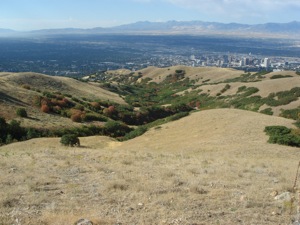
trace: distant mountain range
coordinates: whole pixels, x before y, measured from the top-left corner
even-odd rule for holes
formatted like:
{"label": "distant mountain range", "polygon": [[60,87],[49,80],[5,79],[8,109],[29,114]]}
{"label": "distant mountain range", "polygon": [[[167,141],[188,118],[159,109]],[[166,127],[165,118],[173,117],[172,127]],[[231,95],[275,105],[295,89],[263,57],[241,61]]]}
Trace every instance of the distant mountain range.
{"label": "distant mountain range", "polygon": [[4,36],[19,35],[24,35],[28,36],[33,35],[53,35],[76,34],[103,34],[107,33],[116,34],[198,34],[196,35],[205,34],[214,34],[237,35],[251,35],[272,36],[276,35],[293,37],[297,37],[300,33],[300,22],[296,21],[285,23],[272,23],[249,25],[250,24],[228,23],[229,24],[213,22],[193,21],[178,21],[156,22],[143,21],[124,25],[107,28],[98,27],[90,29],[79,29],[75,28],[57,29],[48,29],[23,32],[14,31],[9,29],[0,29],[0,35]]}

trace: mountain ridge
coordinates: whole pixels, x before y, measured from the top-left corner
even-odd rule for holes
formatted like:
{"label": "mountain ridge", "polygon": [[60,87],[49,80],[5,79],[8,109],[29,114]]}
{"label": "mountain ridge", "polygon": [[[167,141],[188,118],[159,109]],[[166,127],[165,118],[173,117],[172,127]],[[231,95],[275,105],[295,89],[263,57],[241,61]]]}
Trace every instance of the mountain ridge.
{"label": "mountain ridge", "polygon": [[287,23],[271,23],[257,24],[249,25],[251,24],[231,23],[210,22],[198,21],[180,21],[170,20],[172,21],[162,22],[138,21],[138,22],[105,28],[101,27],[97,27],[85,29],[81,28],[69,28],[47,29],[41,29],[24,32],[7,29],[0,29],[0,34],[31,35],[72,34],[87,34],[126,33],[130,34],[134,33],[155,34],[242,34],[246,32],[248,34],[270,34],[293,35],[300,34],[300,22],[296,21],[292,21]]}

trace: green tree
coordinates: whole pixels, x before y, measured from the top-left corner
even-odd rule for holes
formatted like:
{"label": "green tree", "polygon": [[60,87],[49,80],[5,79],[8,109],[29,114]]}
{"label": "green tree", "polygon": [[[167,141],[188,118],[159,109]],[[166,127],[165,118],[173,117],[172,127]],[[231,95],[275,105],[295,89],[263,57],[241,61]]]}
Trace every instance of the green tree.
{"label": "green tree", "polygon": [[27,113],[26,109],[24,108],[18,108],[16,111],[17,116],[25,118],[28,116]]}
{"label": "green tree", "polygon": [[78,135],[72,134],[66,134],[62,136],[60,141],[63,145],[68,146],[72,146],[70,147],[76,146],[74,145],[80,146],[80,141],[78,137],[76,136]]}

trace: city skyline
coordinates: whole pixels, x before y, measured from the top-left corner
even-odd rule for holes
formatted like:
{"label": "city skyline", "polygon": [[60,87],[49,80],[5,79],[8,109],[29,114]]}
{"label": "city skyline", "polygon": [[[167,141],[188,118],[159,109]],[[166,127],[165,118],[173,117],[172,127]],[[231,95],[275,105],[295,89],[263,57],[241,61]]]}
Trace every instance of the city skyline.
{"label": "city skyline", "polygon": [[294,21],[300,21],[300,17],[299,13],[300,7],[300,2],[295,0],[288,0],[284,1],[274,0],[242,0],[163,0],[91,0],[87,1],[79,0],[29,0],[25,1],[15,0],[5,1],[0,3],[0,28],[12,29],[22,31],[42,29],[67,28],[80,28],[109,27],[132,23],[139,21],[163,22],[171,20],[184,21],[191,21],[196,20],[212,22],[230,23],[232,22],[248,24],[259,24],[271,22],[284,23]]}

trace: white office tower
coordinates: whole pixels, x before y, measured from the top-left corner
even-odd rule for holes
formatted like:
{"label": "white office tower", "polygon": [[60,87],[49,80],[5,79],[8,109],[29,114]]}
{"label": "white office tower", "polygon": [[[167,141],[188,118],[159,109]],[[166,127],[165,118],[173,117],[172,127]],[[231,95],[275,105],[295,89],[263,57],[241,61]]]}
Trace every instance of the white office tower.
{"label": "white office tower", "polygon": [[270,59],[269,58],[265,58],[264,61],[263,66],[266,68],[270,67],[271,63],[270,64]]}

